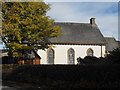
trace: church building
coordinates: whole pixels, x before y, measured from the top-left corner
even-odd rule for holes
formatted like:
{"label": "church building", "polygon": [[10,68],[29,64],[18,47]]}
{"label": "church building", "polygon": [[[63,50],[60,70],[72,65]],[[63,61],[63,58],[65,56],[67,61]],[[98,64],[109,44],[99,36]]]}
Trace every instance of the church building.
{"label": "church building", "polygon": [[60,37],[50,39],[50,45],[54,46],[53,47],[45,50],[38,50],[37,54],[41,57],[40,64],[77,64],[77,58],[79,57],[84,58],[86,56],[90,56],[103,57],[105,56],[107,51],[106,50],[107,41],[106,40],[100,31],[100,30],[97,25],[95,21],[95,18],[91,18],[89,23],[80,23],[62,22],[55,22],[55,25],[59,25],[61,27],[61,31],[62,33]]}

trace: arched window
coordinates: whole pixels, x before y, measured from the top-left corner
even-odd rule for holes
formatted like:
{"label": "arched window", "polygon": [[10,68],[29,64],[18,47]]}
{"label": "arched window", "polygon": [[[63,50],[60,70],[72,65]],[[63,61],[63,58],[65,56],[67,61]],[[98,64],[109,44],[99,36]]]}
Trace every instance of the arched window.
{"label": "arched window", "polygon": [[87,56],[93,56],[93,52],[94,53],[92,49],[90,47],[87,51]]}
{"label": "arched window", "polygon": [[71,47],[68,51],[68,64],[74,64],[75,58],[74,60],[75,56],[75,53],[73,49]]}
{"label": "arched window", "polygon": [[48,49],[47,54],[47,63],[50,64],[54,64],[54,50],[52,49]]}

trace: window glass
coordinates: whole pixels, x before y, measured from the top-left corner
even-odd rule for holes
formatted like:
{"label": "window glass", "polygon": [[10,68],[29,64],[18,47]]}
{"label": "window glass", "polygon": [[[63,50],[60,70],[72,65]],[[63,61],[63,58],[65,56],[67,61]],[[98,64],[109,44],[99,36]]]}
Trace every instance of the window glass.
{"label": "window glass", "polygon": [[93,50],[92,49],[88,49],[87,52],[87,56],[93,56]]}
{"label": "window glass", "polygon": [[48,49],[47,53],[47,57],[48,61],[47,59],[48,63],[49,64],[54,64],[54,50],[52,49]]}
{"label": "window glass", "polygon": [[72,48],[68,50],[68,64],[74,64],[74,60],[75,54],[73,49]]}

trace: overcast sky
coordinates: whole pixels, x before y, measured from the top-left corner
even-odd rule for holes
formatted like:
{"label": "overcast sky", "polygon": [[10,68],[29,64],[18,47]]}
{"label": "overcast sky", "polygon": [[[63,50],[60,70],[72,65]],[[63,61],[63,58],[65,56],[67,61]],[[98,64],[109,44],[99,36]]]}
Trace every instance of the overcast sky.
{"label": "overcast sky", "polygon": [[53,19],[55,19],[56,22],[76,22],[85,23],[89,23],[89,19],[92,17],[96,18],[96,23],[100,29],[102,33],[105,37],[115,37],[118,41],[118,2],[49,2],[51,5],[51,10],[46,14],[49,16]]}

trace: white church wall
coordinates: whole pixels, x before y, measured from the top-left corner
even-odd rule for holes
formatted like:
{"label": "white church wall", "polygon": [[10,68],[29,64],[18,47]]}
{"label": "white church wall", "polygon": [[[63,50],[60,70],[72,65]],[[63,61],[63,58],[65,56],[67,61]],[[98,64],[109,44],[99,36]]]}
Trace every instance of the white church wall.
{"label": "white church wall", "polygon": [[41,62],[39,63],[43,64],[47,64],[46,59],[47,61],[47,54],[46,50],[47,52],[47,48],[44,52],[44,50],[38,50],[37,54],[38,52],[38,54],[41,58]]}
{"label": "white church wall", "polygon": [[[78,57],[85,58],[83,57],[87,56],[87,51],[90,47],[93,51],[95,53],[93,55],[97,57],[101,57],[101,48],[102,50],[102,56],[104,56],[105,52],[105,46],[102,46],[102,49],[101,46],[97,45],[52,45],[55,46],[53,49],[55,53],[53,54],[55,55],[54,60],[54,64],[68,64],[67,60],[68,62],[68,55],[67,57],[68,49],[72,48],[73,50],[74,48],[75,54],[75,64],[77,64],[77,59]],[[41,59],[41,64],[47,64],[47,50],[43,51],[44,50],[38,50],[38,54],[40,55]]]}

